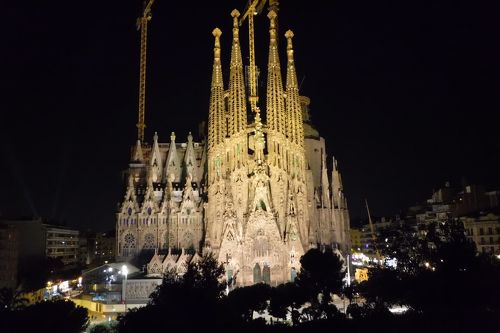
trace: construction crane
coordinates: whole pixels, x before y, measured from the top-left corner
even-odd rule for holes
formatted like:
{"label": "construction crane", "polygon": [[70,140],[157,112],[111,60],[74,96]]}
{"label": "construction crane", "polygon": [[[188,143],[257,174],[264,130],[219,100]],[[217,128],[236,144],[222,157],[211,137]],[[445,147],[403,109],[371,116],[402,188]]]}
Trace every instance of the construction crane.
{"label": "construction crane", "polygon": [[151,8],[155,0],[144,0],[144,7],[142,16],[137,19],[137,29],[141,31],[140,52],[140,67],[139,90],[139,96],[138,119],[137,127],[138,131],[138,140],[144,142],[145,116],[145,104],[146,82],[146,67],[147,45],[147,31],[148,23],[151,19]]}
{"label": "construction crane", "polygon": [[[254,15],[256,15],[261,13],[267,1],[268,0],[249,0],[241,18],[239,22],[240,26],[244,21],[249,14],[251,13],[250,8],[253,7],[254,11],[253,10]],[[269,0],[269,10],[273,10],[273,11],[277,12],[279,8],[279,1],[277,0]]]}
{"label": "construction crane", "polygon": [[[248,18],[249,32],[249,89],[250,87],[249,100],[252,112],[257,112],[257,104],[259,99],[257,89],[257,68],[255,62],[254,28],[254,16],[261,13],[267,1],[268,0],[249,0],[241,18],[239,21],[239,25],[242,25],[246,18]],[[269,0],[269,4],[270,10],[276,11],[278,8],[278,0]]]}
{"label": "construction crane", "polygon": [[375,250],[377,262],[381,260],[381,255],[377,245],[377,239],[372,221],[371,216],[366,198],[365,201],[368,217],[370,228],[373,245]]}
{"label": "construction crane", "polygon": [[255,62],[254,30],[254,23],[253,16],[259,14],[266,2],[265,0],[250,0],[248,3],[243,15],[239,21],[240,27],[245,20],[248,16],[249,38],[249,62],[250,60],[249,69],[249,100],[252,112],[257,112],[258,95],[257,94],[257,70]]}

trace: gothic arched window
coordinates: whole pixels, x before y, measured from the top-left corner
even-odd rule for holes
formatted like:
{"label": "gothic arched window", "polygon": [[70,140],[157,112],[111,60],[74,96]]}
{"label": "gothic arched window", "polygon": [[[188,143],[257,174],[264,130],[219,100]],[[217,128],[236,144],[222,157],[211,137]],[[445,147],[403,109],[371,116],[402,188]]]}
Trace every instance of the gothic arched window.
{"label": "gothic arched window", "polygon": [[144,236],[144,242],[143,249],[154,249],[155,247],[155,238],[153,234],[149,233]]}
{"label": "gothic arched window", "polygon": [[136,241],[134,235],[133,235],[129,233],[124,236],[123,248],[122,250],[123,256],[127,257],[135,255]]}

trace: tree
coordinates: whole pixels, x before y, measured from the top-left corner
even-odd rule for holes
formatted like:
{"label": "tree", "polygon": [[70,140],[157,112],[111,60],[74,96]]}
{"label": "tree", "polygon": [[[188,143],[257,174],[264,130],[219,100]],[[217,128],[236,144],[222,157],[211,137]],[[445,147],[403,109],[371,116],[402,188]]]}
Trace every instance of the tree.
{"label": "tree", "polygon": [[108,322],[100,323],[91,327],[89,330],[89,333],[116,333],[117,331],[117,322],[115,321],[111,321],[113,322]]}
{"label": "tree", "polygon": [[36,332],[69,333],[79,333],[85,330],[89,323],[87,309],[75,305],[73,302],[65,300],[58,300],[56,301],[48,301],[40,302],[35,304],[13,312],[8,320],[8,326],[11,329],[4,331],[13,333]]}
{"label": "tree", "polygon": [[[397,246],[394,254],[398,261],[397,269],[384,268],[372,270],[368,281],[361,284],[360,291],[367,301],[366,305],[362,308],[350,307],[351,316],[379,316],[393,304],[403,304],[409,306],[408,321],[434,323],[439,327],[446,327],[450,330],[467,330],[471,328],[478,329],[478,325],[491,326],[500,314],[500,306],[498,302],[500,292],[497,286],[500,276],[500,262],[477,254],[473,243],[467,238],[460,220],[451,219],[444,222],[434,223],[426,226],[422,237],[418,238],[412,250],[404,249],[405,244]],[[413,264],[400,266],[410,250],[415,253]],[[424,331],[429,327],[422,327]]]}
{"label": "tree", "polygon": [[225,275],[225,270],[222,264],[220,264],[214,256],[210,254],[207,254],[202,257],[200,261],[195,263],[191,263],[187,266],[187,270],[183,277],[183,282],[187,287],[191,287],[202,295],[204,299],[212,301],[220,299],[223,296],[226,285],[223,279]]}
{"label": "tree", "polygon": [[330,249],[323,251],[316,249],[310,249],[300,260],[301,266],[301,270],[298,275],[296,282],[299,287],[303,288],[311,305],[306,312],[311,319],[328,318],[336,314],[336,308],[330,304],[333,294],[340,294],[342,290],[343,282],[345,275],[345,271],[343,268],[343,262],[340,257]]}
{"label": "tree", "polygon": [[27,299],[22,297],[19,291],[9,288],[5,287],[0,289],[0,311],[11,310],[17,310],[26,306],[28,301]]}
{"label": "tree", "polygon": [[403,223],[398,227],[387,228],[381,230],[380,239],[387,240],[389,241],[380,244],[379,248],[383,256],[387,258],[396,258],[398,267],[399,270],[410,274],[416,274],[421,264],[424,260],[425,254],[425,246],[424,241],[418,237],[418,232],[412,226],[407,223]]}
{"label": "tree", "polygon": [[272,288],[268,285],[263,283],[259,283],[251,286],[237,288],[230,292],[228,296],[225,300],[225,309],[234,316],[236,320],[243,320],[244,322],[248,322],[252,321],[254,311],[261,313],[266,310],[268,305],[267,303],[271,296],[271,292]]}
{"label": "tree", "polygon": [[389,307],[395,304],[407,304],[408,302],[406,293],[408,289],[410,275],[404,272],[386,268],[371,268],[368,281],[363,281],[357,288],[360,293],[367,302],[382,306]]}
{"label": "tree", "polygon": [[299,287],[295,282],[289,282],[288,283],[279,285],[272,289],[269,309],[269,313],[274,316],[285,320],[289,314],[293,323],[296,324],[299,322],[299,310],[302,306],[308,300],[308,296],[305,292],[304,288]]}
{"label": "tree", "polygon": [[175,330],[194,331],[202,328],[207,329],[219,325],[221,316],[221,300],[224,296],[225,282],[223,281],[224,269],[211,254],[202,257],[199,262],[192,262],[187,265],[186,271],[182,277],[172,270],[164,275],[162,282],[151,295],[151,299],[147,306],[127,313],[119,322],[118,331],[122,333],[153,330],[160,331],[170,331]]}
{"label": "tree", "polygon": [[403,223],[399,229],[391,229],[391,232],[383,234],[383,237],[390,239],[386,247],[382,247],[384,256],[397,259],[397,270],[410,274],[419,274],[421,270],[430,267],[435,269],[447,267],[453,269],[459,266],[466,266],[473,262],[476,252],[474,243],[467,239],[462,222],[456,219],[450,218],[445,221],[431,223],[427,225],[420,225],[418,232],[410,226]]}

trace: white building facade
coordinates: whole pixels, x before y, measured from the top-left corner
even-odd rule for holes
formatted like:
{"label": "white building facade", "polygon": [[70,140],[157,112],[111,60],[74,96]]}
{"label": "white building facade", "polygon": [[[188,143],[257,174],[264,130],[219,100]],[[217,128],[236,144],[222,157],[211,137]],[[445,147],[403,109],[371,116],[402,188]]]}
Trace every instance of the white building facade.
{"label": "white building facade", "polygon": [[278,51],[276,13],[269,10],[269,51],[265,105],[258,100],[256,82],[252,77],[252,62],[249,76],[245,76],[239,38],[239,13],[234,9],[231,55],[228,86],[224,85],[221,60],[220,29],[214,29],[214,57],[207,137],[197,142],[190,133],[185,143],[177,143],[173,132],[168,143],[161,143],[155,133],[152,145],[145,145],[138,141],[131,151],[131,160],[127,174],[128,179],[126,192],[117,214],[117,256],[120,260],[132,258],[143,250],[156,250],[155,255],[149,265],[157,270],[169,266],[163,260],[174,260],[168,249],[190,249],[198,253],[211,252],[225,265],[228,276],[237,286],[264,282],[274,285],[292,280],[300,269],[300,257],[311,247],[326,246],[338,249],[345,254],[349,248],[349,215],[336,160],[327,168],[325,141],[310,123],[309,99],[299,94],[291,30],[285,34],[287,49],[286,77],[283,83]]}

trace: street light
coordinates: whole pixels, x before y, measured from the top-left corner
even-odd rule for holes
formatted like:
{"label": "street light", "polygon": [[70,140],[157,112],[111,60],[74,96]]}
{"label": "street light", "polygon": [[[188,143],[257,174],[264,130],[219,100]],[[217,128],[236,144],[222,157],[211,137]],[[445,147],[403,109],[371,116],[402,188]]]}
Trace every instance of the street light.
{"label": "street light", "polygon": [[127,311],[126,294],[125,296],[126,290],[126,286],[128,273],[128,269],[126,265],[123,265],[121,269],[121,273],[124,277],[124,279],[122,282],[122,300],[124,301],[125,307],[125,312]]}

